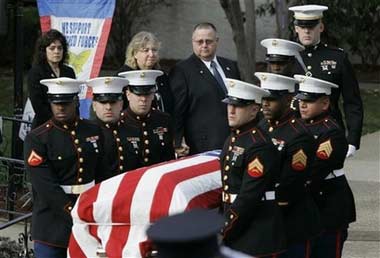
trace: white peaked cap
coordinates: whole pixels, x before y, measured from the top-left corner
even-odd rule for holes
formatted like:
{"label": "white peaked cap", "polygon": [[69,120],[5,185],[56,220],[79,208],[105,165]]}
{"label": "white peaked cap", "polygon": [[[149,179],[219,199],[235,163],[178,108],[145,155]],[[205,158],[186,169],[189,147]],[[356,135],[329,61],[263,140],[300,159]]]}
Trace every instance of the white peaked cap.
{"label": "white peaked cap", "polygon": [[289,10],[294,12],[294,18],[298,20],[315,20],[319,19],[323,17],[323,12],[329,9],[328,8],[327,6],[319,5],[302,5],[300,6],[294,6],[289,8]]}
{"label": "white peaked cap", "polygon": [[273,38],[269,38],[261,41],[261,45],[267,49],[267,54],[270,55],[277,55],[292,56],[296,56],[299,52],[304,50],[306,48],[305,47],[298,43],[292,41],[281,39]]}
{"label": "white peaked cap", "polygon": [[84,81],[80,81],[75,79],[64,77],[59,77],[61,78],[48,79],[40,80],[40,83],[48,87],[48,94],[74,94],[79,93],[80,89],[80,85],[85,83]]}
{"label": "white peaked cap", "polygon": [[255,101],[255,103],[259,104],[262,102],[262,98],[271,95],[268,91],[261,88],[255,85],[245,82],[239,80],[226,78],[228,93],[228,97],[231,97],[244,100],[251,100]]}
{"label": "white peaked cap", "polygon": [[299,83],[299,91],[303,92],[312,93],[331,95],[331,88],[338,88],[338,85],[335,84],[330,82],[315,78],[309,76],[299,75],[294,75],[294,77]]}
{"label": "white peaked cap", "polygon": [[134,71],[121,72],[118,75],[128,79],[130,85],[132,86],[136,86],[155,85],[156,83],[156,78],[159,76],[163,75],[163,72],[159,70],[138,70]]}
{"label": "white peaked cap", "polygon": [[275,90],[279,91],[286,90],[291,93],[295,91],[295,85],[297,82],[297,80],[293,78],[277,74],[272,73],[260,72],[256,72],[255,75],[261,82],[261,88],[269,90]]}
{"label": "white peaked cap", "polygon": [[94,94],[110,94],[108,93],[117,94],[121,94],[124,87],[128,85],[129,81],[127,79],[118,77],[98,77],[86,81],[87,85],[91,87],[92,87],[93,93]]}

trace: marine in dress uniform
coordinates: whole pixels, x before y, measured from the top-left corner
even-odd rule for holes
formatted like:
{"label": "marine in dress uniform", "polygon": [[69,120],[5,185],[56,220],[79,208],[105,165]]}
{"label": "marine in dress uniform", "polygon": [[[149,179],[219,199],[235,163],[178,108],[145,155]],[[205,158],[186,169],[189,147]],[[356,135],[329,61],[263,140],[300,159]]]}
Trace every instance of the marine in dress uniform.
{"label": "marine in dress uniform", "polygon": [[257,127],[258,121],[256,115],[260,108],[262,96],[269,96],[269,92],[251,84],[227,78],[228,96],[222,101],[228,104],[228,121],[232,131],[229,137],[227,138],[220,156],[223,189],[222,198],[224,204],[225,226],[223,230],[223,239],[226,246],[245,253],[259,257],[273,257],[285,249],[286,241],[282,214],[275,197],[275,184],[280,172],[280,154],[273,144],[268,134],[261,129]]}
{"label": "marine in dress uniform", "polygon": [[[302,58],[307,69],[306,75],[334,83],[339,86],[333,89],[330,97],[331,101],[330,106],[331,110],[330,114],[339,124],[342,129],[345,130],[342,115],[338,105],[340,96],[343,96],[343,108],[345,116],[345,121],[348,131],[347,140],[349,145],[347,155],[351,157],[360,146],[360,142],[363,120],[363,107],[358,84],[354,71],[346,53],[341,49],[331,47],[324,43],[320,42],[320,34],[323,32],[324,26],[322,22],[323,12],[329,7],[317,5],[305,5],[288,8],[294,12],[295,26],[300,41],[306,48],[301,54]],[[306,74],[298,67],[295,73],[302,74]]]}
{"label": "marine in dress uniform", "polygon": [[128,85],[128,79],[117,77],[98,77],[87,81],[87,85],[91,87],[93,92],[93,108],[96,115],[96,122],[102,129],[105,141],[104,140],[105,157],[106,163],[111,173],[109,176],[113,176],[124,172],[138,168],[140,164],[139,156],[136,154],[132,144],[127,139],[131,136],[124,125],[124,121],[120,120],[123,105],[122,94],[122,88]]}
{"label": "marine in dress uniform", "polygon": [[315,153],[315,144],[314,139],[302,122],[291,109],[290,105],[295,89],[296,79],[276,74],[268,73],[254,73],[261,80],[261,88],[268,90],[271,94],[263,98],[263,102],[262,106],[264,118],[260,123],[260,127],[270,135],[273,143],[281,154],[281,174],[277,181],[276,192],[276,199],[282,210],[285,220],[288,246],[286,252],[279,255],[279,257],[300,258],[309,258],[311,250],[311,240],[317,236],[321,231],[321,226],[319,212],[310,192],[306,187],[307,183],[311,178],[311,167]]}
{"label": "marine in dress uniform", "polygon": [[306,49],[298,43],[282,39],[274,38],[268,38],[270,39],[265,39],[261,41],[261,45],[267,49],[266,59],[267,63],[267,71],[271,73],[280,74],[286,76],[293,76],[294,72],[294,68],[295,62],[300,62],[303,66],[303,62],[299,52]]}
{"label": "marine in dress uniform", "polygon": [[30,173],[32,185],[33,197],[32,236],[35,243],[34,250],[37,258],[66,257],[66,251],[71,231],[72,221],[70,212],[79,194],[91,187],[107,173],[103,165],[103,141],[101,129],[90,121],[79,118],[77,112],[79,86],[82,82],[69,78],[44,79],[40,82],[48,87],[48,97],[53,113],[53,117],[45,123],[30,132],[26,137],[24,145],[24,155],[27,172]]}
{"label": "marine in dress uniform", "polygon": [[199,257],[206,258],[255,258],[225,247],[220,246],[218,239],[218,234],[223,226],[223,217],[214,211],[206,210],[196,209],[160,219],[147,229],[147,237],[153,242],[154,248],[157,253],[157,258],[192,258]]}
{"label": "marine in dress uniform", "polygon": [[311,190],[320,212],[322,220],[324,232],[317,239],[312,251],[312,258],[340,258],[342,253],[343,244],[347,237],[347,230],[349,223],[354,222],[356,218],[353,195],[346,178],[344,174],[343,166],[347,150],[347,143],[344,132],[340,126],[332,116],[329,111],[329,97],[332,93],[332,88],[337,88],[338,86],[329,82],[301,75],[294,76],[299,82],[299,92],[296,97],[300,100],[299,106],[302,118],[317,142],[316,156],[312,166],[312,177]]}
{"label": "marine in dress uniform", "polygon": [[162,71],[154,70],[139,70],[120,73],[118,75],[128,79],[129,83],[126,94],[129,101],[129,107],[122,112],[122,119],[129,135],[127,139],[132,145],[136,154],[138,154],[140,161],[140,167],[146,166],[174,159],[173,135],[171,118],[169,114],[151,108],[152,101],[156,90],[156,77],[162,75]]}

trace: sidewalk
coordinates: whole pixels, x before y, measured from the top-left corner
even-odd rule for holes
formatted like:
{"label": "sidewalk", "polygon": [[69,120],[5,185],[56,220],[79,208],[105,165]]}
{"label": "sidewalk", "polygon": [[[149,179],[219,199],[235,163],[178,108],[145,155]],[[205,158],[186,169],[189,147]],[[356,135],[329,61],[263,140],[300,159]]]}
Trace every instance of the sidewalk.
{"label": "sidewalk", "polygon": [[348,240],[345,245],[343,254],[343,258],[380,258],[380,131],[362,137],[361,146],[360,150],[356,152],[355,156],[346,160],[345,167],[346,176],[348,178],[355,197],[357,216],[357,221],[350,226]]}

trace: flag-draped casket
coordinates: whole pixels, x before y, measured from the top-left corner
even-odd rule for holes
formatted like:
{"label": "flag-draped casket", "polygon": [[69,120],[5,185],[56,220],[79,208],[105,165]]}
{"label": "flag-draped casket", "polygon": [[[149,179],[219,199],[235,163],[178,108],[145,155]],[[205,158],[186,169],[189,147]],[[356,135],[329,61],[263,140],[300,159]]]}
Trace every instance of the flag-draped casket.
{"label": "flag-draped casket", "polygon": [[70,241],[68,254],[71,258],[96,257],[96,250],[100,247],[106,251],[108,257],[141,257],[139,247],[140,243],[146,241],[145,231],[150,224],[161,217],[170,215],[194,208],[217,208],[220,204],[221,184],[220,167],[217,152],[208,152],[202,154],[138,169],[133,171],[124,173],[104,181],[81,194],[72,211],[73,222],[72,235]]}

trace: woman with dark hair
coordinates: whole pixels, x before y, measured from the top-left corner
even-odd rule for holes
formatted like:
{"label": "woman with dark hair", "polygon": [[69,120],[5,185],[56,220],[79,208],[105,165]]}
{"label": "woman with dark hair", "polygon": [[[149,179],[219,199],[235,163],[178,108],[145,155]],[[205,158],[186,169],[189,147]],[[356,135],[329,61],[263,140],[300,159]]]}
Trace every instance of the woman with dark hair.
{"label": "woman with dark hair", "polygon": [[57,30],[51,29],[45,33],[38,39],[34,55],[33,66],[28,74],[28,88],[29,96],[35,115],[32,125],[32,129],[35,128],[49,120],[52,116],[52,112],[47,97],[47,87],[41,84],[39,80],[62,77],[67,77],[75,79],[75,73],[73,69],[66,65],[68,58],[68,45],[65,36]]}
{"label": "woman with dark hair", "polygon": [[[128,46],[126,52],[125,64],[118,70],[117,74],[123,72],[135,70],[160,70],[159,59],[159,51],[161,43],[153,33],[142,31],[134,35],[134,36]],[[156,82],[157,90],[153,103],[153,107],[158,108],[160,111],[172,114],[174,106],[172,94],[170,89],[168,76],[165,73],[157,78]],[[125,94],[123,94],[124,105],[123,109],[128,108],[128,101]]]}

